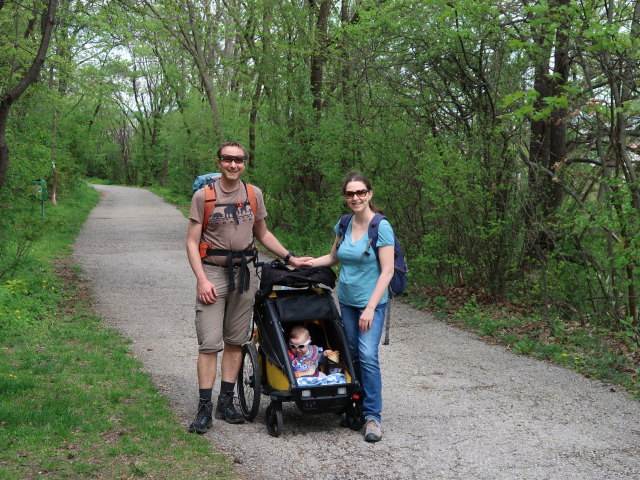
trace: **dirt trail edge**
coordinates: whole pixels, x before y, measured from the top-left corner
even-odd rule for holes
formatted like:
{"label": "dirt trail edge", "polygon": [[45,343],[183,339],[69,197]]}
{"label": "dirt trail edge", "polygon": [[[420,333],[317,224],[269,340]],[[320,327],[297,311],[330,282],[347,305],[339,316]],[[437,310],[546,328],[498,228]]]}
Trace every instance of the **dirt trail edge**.
{"label": "dirt trail edge", "polygon": [[[602,383],[588,380],[573,372],[540,361],[511,354],[502,347],[484,344],[472,335],[447,326],[428,315],[395,302],[390,345],[380,347],[383,376],[383,441],[374,445],[364,442],[360,433],[339,427],[337,415],[303,415],[291,404],[284,404],[284,433],[276,439],[267,435],[263,415],[268,401],[263,395],[260,413],[253,423],[230,425],[217,419],[206,436],[220,449],[234,458],[241,473],[255,480],[308,477],[332,479],[559,479],[604,480],[640,478],[640,404]],[[74,246],[74,260],[84,271],[94,293],[96,313],[133,342],[132,348],[185,426],[191,420],[197,398],[195,367],[197,345],[194,324],[195,282],[187,261],[184,246],[187,220],[178,210],[144,189],[95,185],[102,195],[99,205],[92,212]]]}

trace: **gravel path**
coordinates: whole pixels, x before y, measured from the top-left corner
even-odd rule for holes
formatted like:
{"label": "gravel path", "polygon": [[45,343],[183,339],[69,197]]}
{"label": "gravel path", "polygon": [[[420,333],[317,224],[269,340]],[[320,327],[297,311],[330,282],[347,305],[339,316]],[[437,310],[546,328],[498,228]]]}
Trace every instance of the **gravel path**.
{"label": "gravel path", "polygon": [[[278,438],[268,436],[264,423],[265,396],[255,422],[237,426],[217,420],[206,436],[218,448],[234,458],[239,473],[254,480],[308,477],[332,479],[557,479],[606,480],[640,478],[640,404],[605,385],[556,366],[512,354],[501,347],[485,344],[474,336],[441,323],[429,315],[395,303],[390,345],[380,347],[384,386],[383,441],[374,445],[364,442],[360,433],[339,427],[336,415],[303,415],[291,404],[284,404],[284,433]],[[197,391],[195,368],[197,348],[193,320],[195,285],[184,248],[187,219],[175,208],[146,190],[114,186],[95,186],[103,194],[100,204],[93,210],[75,244],[73,257],[91,283],[97,313],[133,342],[132,348],[186,427],[194,413]]]}

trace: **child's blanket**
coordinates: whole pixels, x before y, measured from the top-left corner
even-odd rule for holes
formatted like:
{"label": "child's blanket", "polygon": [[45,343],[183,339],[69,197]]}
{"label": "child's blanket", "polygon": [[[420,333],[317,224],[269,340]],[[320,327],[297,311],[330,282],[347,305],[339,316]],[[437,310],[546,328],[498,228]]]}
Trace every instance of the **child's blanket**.
{"label": "child's blanket", "polygon": [[338,384],[347,383],[346,376],[341,373],[332,373],[328,375],[321,377],[301,377],[297,378],[298,386],[321,385],[334,384]]}

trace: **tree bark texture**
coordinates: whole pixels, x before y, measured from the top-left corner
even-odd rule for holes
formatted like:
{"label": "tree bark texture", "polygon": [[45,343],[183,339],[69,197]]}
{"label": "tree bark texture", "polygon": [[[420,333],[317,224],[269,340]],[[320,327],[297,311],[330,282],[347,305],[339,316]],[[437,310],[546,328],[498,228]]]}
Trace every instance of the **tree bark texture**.
{"label": "tree bark texture", "polygon": [[[566,108],[555,108],[547,118],[532,119],[531,124],[531,134],[528,163],[529,167],[529,186],[530,192],[529,201],[526,209],[529,238],[525,258],[542,260],[546,252],[554,250],[554,237],[547,224],[552,218],[563,199],[563,191],[561,185],[545,172],[558,170],[566,159],[567,151],[566,143],[567,115]],[[543,53],[535,68],[534,90],[539,94],[535,107],[536,112],[542,111],[546,106],[546,98],[559,97],[564,94],[563,89],[567,82],[570,62],[567,30],[568,26],[560,21],[555,30],[553,49],[545,44],[545,32],[539,32],[535,40]],[[551,3],[550,10],[568,6],[569,0],[556,0]],[[551,55],[553,55],[553,72],[550,65]]]}
{"label": "tree bark texture", "polygon": [[42,36],[38,51],[31,65],[17,84],[4,93],[0,94],[0,188],[2,188],[5,182],[9,164],[9,150],[6,138],[6,131],[9,113],[12,106],[20,97],[31,84],[37,80],[39,73],[45,60],[55,22],[56,15],[58,4],[58,0],[49,0],[47,10],[42,15],[41,23],[42,27]]}
{"label": "tree bark texture", "polygon": [[[313,98],[313,107],[316,112],[321,112],[323,104],[322,95],[325,57],[326,56],[328,20],[330,11],[331,0],[321,0],[320,4],[318,7],[317,20],[315,24],[315,40],[313,43],[313,48],[310,61],[310,85]],[[309,0],[309,2],[312,12],[316,10],[316,4],[315,0]]]}

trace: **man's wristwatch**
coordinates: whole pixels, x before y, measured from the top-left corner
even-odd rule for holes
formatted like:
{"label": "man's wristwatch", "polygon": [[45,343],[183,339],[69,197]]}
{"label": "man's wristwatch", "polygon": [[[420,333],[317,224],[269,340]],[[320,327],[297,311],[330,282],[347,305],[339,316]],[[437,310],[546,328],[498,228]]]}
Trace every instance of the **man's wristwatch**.
{"label": "man's wristwatch", "polygon": [[283,258],[284,262],[288,264],[291,257],[293,257],[296,255],[293,252],[289,251],[287,255]]}

